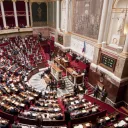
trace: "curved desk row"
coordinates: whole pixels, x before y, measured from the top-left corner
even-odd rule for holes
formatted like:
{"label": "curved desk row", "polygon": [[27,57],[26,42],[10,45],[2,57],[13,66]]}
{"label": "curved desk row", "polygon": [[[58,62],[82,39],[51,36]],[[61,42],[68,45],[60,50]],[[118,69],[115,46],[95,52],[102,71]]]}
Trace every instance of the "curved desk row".
{"label": "curved desk row", "polygon": [[[19,116],[17,118],[14,116],[10,114],[0,111],[0,115],[1,117],[6,119],[10,121],[12,123],[17,119],[20,123],[24,124],[33,125],[37,125],[37,121],[34,119],[30,119]],[[79,118],[72,119],[70,122],[71,122],[71,127],[76,124],[78,124],[90,121],[96,121],[97,117],[102,117],[106,115],[106,110],[104,110],[104,111],[96,113],[96,114],[91,115]],[[67,124],[69,124],[64,120],[55,120],[51,121],[52,120],[48,121],[43,121],[42,124],[44,126],[63,126]]]}
{"label": "curved desk row", "polygon": [[45,68],[45,67],[44,63],[38,63],[36,68],[32,69],[29,73],[27,77],[27,81],[34,75],[39,72],[39,69],[44,68]]}
{"label": "curved desk row", "polygon": [[[67,127],[73,127],[74,124],[78,124],[83,123],[86,121],[86,122],[89,121],[95,121],[97,117],[101,117],[106,115],[106,110],[105,110],[101,112],[100,112],[87,116],[79,118],[72,119],[70,122],[71,123],[69,123],[64,120],[57,120],[43,121],[42,124],[44,126],[62,126],[69,125],[69,124],[71,125]],[[0,111],[0,115],[1,117],[6,119],[10,121],[12,123],[16,120],[17,120],[21,123],[24,124],[33,125],[37,125],[37,121],[35,119],[31,119],[19,116],[17,117],[18,116],[14,116],[10,114],[6,113],[2,111]],[[40,68],[44,68],[45,67],[44,64],[40,63],[36,65],[38,66],[37,67],[30,71],[27,77],[27,81],[28,80],[35,74],[38,73]]]}

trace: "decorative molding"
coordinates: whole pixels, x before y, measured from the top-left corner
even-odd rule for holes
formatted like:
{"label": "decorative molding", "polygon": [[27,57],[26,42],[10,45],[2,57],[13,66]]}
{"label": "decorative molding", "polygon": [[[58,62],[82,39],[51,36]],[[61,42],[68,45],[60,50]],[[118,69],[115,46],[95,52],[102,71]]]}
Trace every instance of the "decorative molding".
{"label": "decorative molding", "polygon": [[116,8],[112,9],[112,13],[126,13],[124,12],[128,11],[128,9],[124,8],[123,9],[119,8],[114,9]]}
{"label": "decorative molding", "polygon": [[29,0],[24,0],[24,2],[29,2]]}
{"label": "decorative molding", "polygon": [[33,22],[33,26],[47,26],[47,22],[40,22],[36,21],[38,22]]}
{"label": "decorative molding", "polygon": [[[126,81],[128,81],[128,77],[126,77],[122,79],[118,78],[120,77],[115,76],[115,74],[100,66],[93,63],[91,63],[90,68],[93,69],[95,69],[98,73],[99,71],[105,73],[105,76],[108,80],[109,78],[109,81],[113,83],[115,82],[113,81],[119,82],[117,83],[122,83]],[[110,80],[111,80],[112,81],[110,81]],[[117,86],[117,85],[116,84],[116,86]]]}
{"label": "decorative molding", "polygon": [[40,3],[44,2],[47,2],[47,0],[30,0],[30,2],[42,2]]}
{"label": "decorative molding", "polygon": [[47,2],[53,2],[58,0],[47,0]]}
{"label": "decorative molding", "polygon": [[0,2],[3,2],[5,0],[0,0]]}
{"label": "decorative molding", "polygon": [[97,43],[97,41],[98,40],[94,39],[81,35],[71,32],[68,33],[73,35],[71,36],[76,36],[80,38],[82,38],[86,40],[88,40],[94,43]]}
{"label": "decorative molding", "polygon": [[116,7],[119,1],[122,1],[120,0],[114,0],[112,8],[116,10],[121,9],[126,9],[126,7],[122,8],[118,8]]}
{"label": "decorative molding", "polygon": [[12,0],[12,2],[16,2],[18,0]]}

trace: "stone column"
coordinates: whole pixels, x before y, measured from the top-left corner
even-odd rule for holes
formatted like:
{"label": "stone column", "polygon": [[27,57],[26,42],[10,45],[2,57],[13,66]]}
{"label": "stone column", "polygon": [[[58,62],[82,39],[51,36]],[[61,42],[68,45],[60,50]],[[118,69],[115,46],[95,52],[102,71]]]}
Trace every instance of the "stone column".
{"label": "stone column", "polygon": [[55,27],[54,18],[54,1],[52,2],[53,6],[53,27]]}
{"label": "stone column", "polygon": [[18,21],[17,17],[16,4],[16,0],[12,0],[13,2],[13,6],[14,12],[15,24],[17,28],[18,26]]}
{"label": "stone column", "polygon": [[49,21],[48,16],[48,10],[49,12],[48,5],[48,1],[46,2],[47,4],[47,27],[48,25],[48,19]]}
{"label": "stone column", "polygon": [[101,19],[100,24],[99,34],[98,39],[98,44],[101,44],[103,41],[105,28],[107,16],[107,13],[109,0],[104,0],[103,6]]}
{"label": "stone column", "polygon": [[68,31],[68,17],[69,5],[69,0],[66,0],[66,17],[65,30],[66,34]]}
{"label": "stone column", "polygon": [[30,18],[31,28],[33,26],[32,13],[32,2],[30,0],[29,2],[30,14]]}
{"label": "stone column", "polygon": [[2,15],[3,25],[5,29],[6,27],[6,22],[4,9],[3,4],[3,0],[0,0],[0,3]]}
{"label": "stone column", "polygon": [[109,1],[107,15],[106,22],[105,26],[104,37],[103,41],[106,41],[107,43],[108,32],[109,34],[109,29],[111,21],[112,12],[113,2],[115,0],[110,0],[112,1]]}
{"label": "stone column", "polygon": [[122,53],[126,55],[128,55],[128,33],[126,36],[125,44],[124,45],[123,52]]}
{"label": "stone column", "polygon": [[57,0],[56,3],[56,29],[59,30],[59,15],[60,17],[59,12],[59,6],[60,2],[59,4],[60,0]]}
{"label": "stone column", "polygon": [[29,18],[28,5],[28,0],[25,0],[25,5],[26,13],[26,17],[27,27],[31,26],[30,25],[29,22]]}

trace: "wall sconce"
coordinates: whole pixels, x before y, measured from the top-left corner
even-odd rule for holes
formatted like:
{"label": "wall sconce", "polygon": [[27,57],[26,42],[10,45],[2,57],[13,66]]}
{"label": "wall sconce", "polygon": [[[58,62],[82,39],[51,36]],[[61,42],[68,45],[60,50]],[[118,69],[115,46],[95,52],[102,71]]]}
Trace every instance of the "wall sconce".
{"label": "wall sconce", "polygon": [[101,71],[100,78],[100,82],[102,83],[104,79],[104,75]]}

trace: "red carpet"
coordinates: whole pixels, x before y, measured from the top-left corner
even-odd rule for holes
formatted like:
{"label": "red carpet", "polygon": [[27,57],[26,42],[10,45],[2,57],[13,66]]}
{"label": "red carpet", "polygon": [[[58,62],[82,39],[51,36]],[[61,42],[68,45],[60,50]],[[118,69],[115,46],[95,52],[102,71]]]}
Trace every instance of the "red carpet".
{"label": "red carpet", "polygon": [[58,98],[58,102],[63,113],[64,113],[65,109],[65,108],[60,98]]}
{"label": "red carpet", "polygon": [[99,104],[98,105],[102,108],[100,109],[104,109],[102,110],[106,109],[108,113],[113,113],[114,111],[118,111],[120,114],[120,118],[122,118],[126,117],[126,115],[122,113],[113,107],[97,99],[87,95],[84,95],[84,98],[93,103]]}
{"label": "red carpet", "polygon": [[93,94],[94,90],[94,89],[88,82],[88,77],[86,77],[85,80],[85,86],[87,90],[87,93],[85,94],[89,95]]}
{"label": "red carpet", "polygon": [[121,106],[120,108],[118,108],[119,111],[126,114],[128,117],[128,113],[124,110],[123,109]]}

